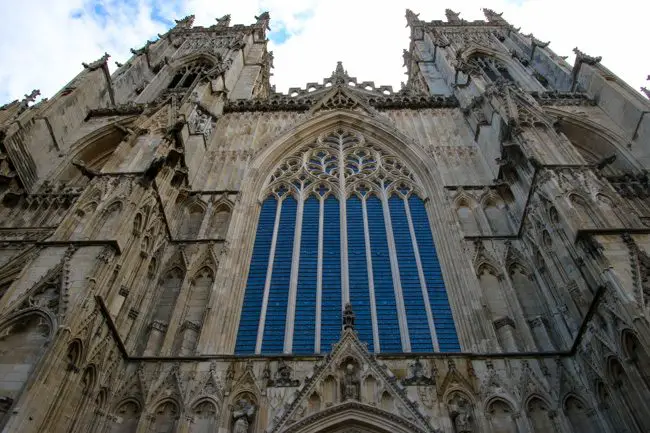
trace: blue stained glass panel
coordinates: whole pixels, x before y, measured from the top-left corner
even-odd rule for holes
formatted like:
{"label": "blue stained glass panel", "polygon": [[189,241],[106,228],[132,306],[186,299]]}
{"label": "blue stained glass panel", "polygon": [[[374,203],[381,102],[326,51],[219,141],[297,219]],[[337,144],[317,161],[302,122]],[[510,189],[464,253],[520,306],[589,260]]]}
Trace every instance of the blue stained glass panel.
{"label": "blue stained glass panel", "polygon": [[355,315],[355,328],[360,339],[368,344],[368,350],[374,352],[370,298],[363,218],[362,202],[358,197],[354,196],[347,201],[347,226],[348,248],[349,286],[350,299]]}
{"label": "blue stained glass panel", "polygon": [[397,313],[396,301],[394,292],[387,236],[381,200],[374,196],[367,199],[367,213],[371,246],[372,263],[376,305],[376,312],[378,319],[379,336],[381,352],[402,352],[400,330]]}
{"label": "blue stained glass panel", "polygon": [[317,278],[319,221],[320,201],[313,196],[305,201],[303,210],[301,240],[299,267],[293,342],[292,353],[301,354],[314,353],[316,308]]}
{"label": "blue stained glass panel", "polygon": [[342,325],[341,266],[340,241],[340,214],[339,201],[334,196],[330,196],[324,200],[323,247],[322,292],[321,321],[321,352],[329,352],[332,345],[338,341],[340,337]]}
{"label": "blue stained glass panel", "polygon": [[413,245],[408,223],[408,219],[404,202],[400,197],[394,195],[389,200],[389,205],[394,239],[398,261],[402,293],[406,314],[412,352],[433,352],[432,340],[425,308],[425,303],[422,292]]}
{"label": "blue stained glass panel", "polygon": [[283,201],[281,210],[273,265],[262,345],[262,352],[267,354],[272,353],[283,353],[289,288],[292,262],[293,244],[295,229],[297,202],[293,197],[288,197]]}
{"label": "blue stained glass panel", "polygon": [[236,354],[253,354],[255,350],[258,329],[269,258],[275,222],[277,203],[275,197],[268,197],[262,205],[253,250],[241,314],[235,351]]}
{"label": "blue stained glass panel", "polygon": [[421,198],[412,195],[409,199],[409,205],[424,274],[433,315],[437,338],[441,352],[460,352],[460,347],[456,330],[435,247],[425,207]]}

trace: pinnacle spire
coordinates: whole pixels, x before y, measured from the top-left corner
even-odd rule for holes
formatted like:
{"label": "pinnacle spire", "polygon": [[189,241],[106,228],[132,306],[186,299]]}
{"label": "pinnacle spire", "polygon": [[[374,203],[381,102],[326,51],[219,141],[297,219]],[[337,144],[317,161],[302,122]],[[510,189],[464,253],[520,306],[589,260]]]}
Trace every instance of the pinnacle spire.
{"label": "pinnacle spire", "polygon": [[342,61],[338,61],[337,64],[335,71],[332,73],[332,77],[334,84],[345,84],[348,80],[349,77],[346,70],[344,70],[342,63]]}

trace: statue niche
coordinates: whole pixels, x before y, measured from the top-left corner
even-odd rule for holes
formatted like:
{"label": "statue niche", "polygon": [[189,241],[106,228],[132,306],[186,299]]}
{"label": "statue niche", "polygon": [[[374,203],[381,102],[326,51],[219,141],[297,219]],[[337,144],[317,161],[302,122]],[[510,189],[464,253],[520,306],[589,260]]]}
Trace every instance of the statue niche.
{"label": "statue niche", "polygon": [[232,423],[233,421],[231,432],[234,433],[249,433],[249,430],[252,430],[250,426],[254,418],[256,407],[253,397],[249,395],[240,395],[232,407]]}
{"label": "statue niche", "polygon": [[473,423],[472,405],[469,399],[459,392],[455,392],[449,399],[447,404],[450,418],[454,428],[454,433],[474,433]]}
{"label": "statue niche", "polygon": [[351,400],[360,401],[360,389],[359,370],[358,363],[349,357],[341,365],[344,369],[343,382],[342,380],[341,391],[342,401]]}

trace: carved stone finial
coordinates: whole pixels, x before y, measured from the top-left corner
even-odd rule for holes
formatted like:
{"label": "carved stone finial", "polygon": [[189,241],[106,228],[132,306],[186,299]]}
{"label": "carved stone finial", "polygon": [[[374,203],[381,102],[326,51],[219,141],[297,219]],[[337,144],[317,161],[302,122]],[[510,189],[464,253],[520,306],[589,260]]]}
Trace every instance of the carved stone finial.
{"label": "carved stone finial", "polygon": [[33,102],[35,101],[37,97],[41,95],[41,93],[39,89],[33,89],[30,94],[24,94],[25,98],[21,101],[21,107],[25,109],[28,107],[29,103]]}
{"label": "carved stone finial", "polygon": [[580,51],[577,47],[573,49],[573,51],[576,55],[576,63],[585,63],[592,66],[598,63],[602,60],[602,56],[598,56],[596,57],[590,56],[581,51]]}
{"label": "carved stone finial", "polygon": [[82,63],[85,69],[89,69],[87,70],[93,71],[102,67],[106,64],[110,56],[107,52],[104,55],[97,60],[88,64],[89,63]]}
{"label": "carved stone finial", "polygon": [[505,21],[502,17],[503,13],[497,13],[493,10],[488,8],[483,8],[482,10],[488,22],[505,22]]}
{"label": "carved stone finial", "polygon": [[542,42],[542,41],[536,38],[531,34],[532,45],[542,48],[546,48],[550,43],[550,41],[546,42]]}
{"label": "carved stone finial", "polygon": [[228,27],[230,26],[231,16],[230,14],[226,14],[220,18],[216,18],[218,28],[219,27]]}
{"label": "carved stone finial", "polygon": [[175,20],[176,26],[176,28],[191,28],[195,19],[195,15],[189,15],[179,20]]}
{"label": "carved stone finial", "polygon": [[270,19],[270,15],[268,11],[264,11],[261,15],[257,16],[255,16],[256,22],[257,20],[256,24],[260,26],[264,26],[267,30],[270,30],[269,23]]}
{"label": "carved stone finial", "polygon": [[349,77],[346,70],[344,70],[343,66],[341,61],[338,61],[337,64],[335,71],[333,71],[332,75],[331,79],[332,77],[333,84],[342,85],[347,83],[349,78]]}
{"label": "carved stone finial", "polygon": [[405,66],[408,68],[410,68],[411,58],[411,54],[409,50],[405,49],[403,49],[403,58],[404,62],[403,66]]}
{"label": "carved stone finial", "polygon": [[449,23],[457,23],[462,21],[459,16],[460,16],[460,13],[454,12],[454,11],[450,9],[445,9],[445,14]]}
{"label": "carved stone finial", "polygon": [[344,308],[343,315],[343,329],[346,330],[351,329],[349,330],[354,330],[355,326],[355,314],[352,309],[352,305],[349,303],[347,303]]}
{"label": "carved stone finial", "polygon": [[649,89],[645,87],[641,87],[640,90],[644,93],[646,97],[650,98],[650,90],[647,90]]}
{"label": "carved stone finial", "polygon": [[407,26],[412,26],[416,24],[420,23],[419,16],[419,14],[415,14],[412,10],[408,9],[406,9],[406,14]]}

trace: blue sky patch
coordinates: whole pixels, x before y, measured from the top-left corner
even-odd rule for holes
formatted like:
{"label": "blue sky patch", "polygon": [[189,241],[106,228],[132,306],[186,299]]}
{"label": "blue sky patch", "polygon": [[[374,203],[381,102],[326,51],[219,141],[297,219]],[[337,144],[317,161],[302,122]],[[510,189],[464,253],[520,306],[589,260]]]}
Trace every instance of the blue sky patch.
{"label": "blue sky patch", "polygon": [[307,10],[296,13],[292,16],[298,20],[302,20],[306,21],[314,16],[314,9],[309,9],[311,10]]}
{"label": "blue sky patch", "polygon": [[285,26],[281,23],[276,23],[274,27],[275,27],[268,35],[269,40],[273,42],[274,44],[279,45],[283,44],[288,39],[292,36],[287,30]]}

